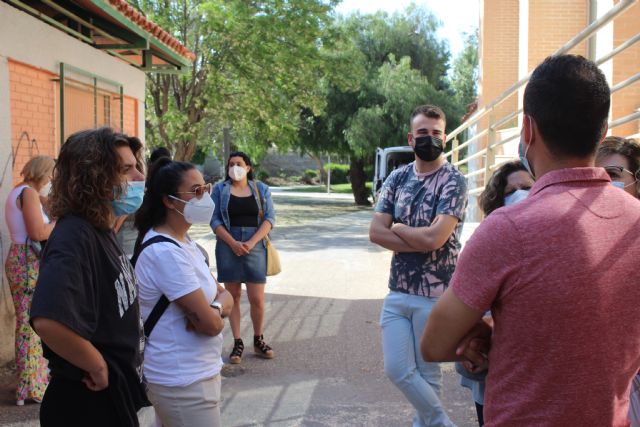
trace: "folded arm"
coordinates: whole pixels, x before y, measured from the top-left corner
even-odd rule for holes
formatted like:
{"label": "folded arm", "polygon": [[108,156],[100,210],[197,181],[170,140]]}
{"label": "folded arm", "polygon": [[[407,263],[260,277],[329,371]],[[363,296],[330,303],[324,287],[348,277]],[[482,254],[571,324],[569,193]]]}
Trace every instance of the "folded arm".
{"label": "folded arm", "polygon": [[421,252],[419,248],[414,247],[391,230],[392,218],[390,214],[375,212],[370,225],[369,233],[370,241],[395,252]]}
{"label": "folded arm", "polygon": [[[490,339],[491,329],[482,319],[484,311],[470,307],[457,297],[450,287],[435,305],[429,317],[421,339],[421,353],[424,359],[431,362],[448,361],[468,359],[476,365],[480,365],[488,349],[488,344]],[[468,346],[473,341],[475,345]]]}
{"label": "folded arm", "polygon": [[58,355],[73,365],[84,371],[86,375],[83,381],[90,390],[97,391],[104,389],[108,386],[108,367],[102,355],[91,342],[83,338],[66,326],[54,320],[42,317],[36,317],[32,320],[33,328],[47,346]]}
{"label": "folded arm", "polygon": [[432,251],[439,249],[445,244],[454,231],[456,226],[459,222],[458,218],[450,215],[441,214],[436,217],[434,221],[430,226],[420,227],[413,227],[399,223],[393,224],[391,231],[403,240],[413,247],[425,252]]}

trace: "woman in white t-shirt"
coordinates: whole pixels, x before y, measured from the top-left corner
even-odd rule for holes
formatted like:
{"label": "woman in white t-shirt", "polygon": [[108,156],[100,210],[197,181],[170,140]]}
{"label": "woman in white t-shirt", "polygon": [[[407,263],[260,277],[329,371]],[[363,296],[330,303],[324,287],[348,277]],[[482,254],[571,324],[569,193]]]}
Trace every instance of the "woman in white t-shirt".
{"label": "woman in white t-shirt", "polygon": [[5,218],[11,237],[11,244],[5,264],[5,270],[13,300],[16,316],[15,342],[16,356],[16,371],[18,379],[16,391],[16,404],[21,407],[27,399],[40,403],[48,384],[47,362],[44,358],[40,340],[29,324],[29,312],[39,270],[39,255],[29,241],[40,242],[48,239],[55,223],[51,221],[45,213],[41,201],[48,196],[55,162],[50,156],[35,156],[27,162],[21,172],[23,180],[10,191],[5,204]]}
{"label": "woman in white t-shirt", "polygon": [[[220,426],[220,382],[223,318],[229,314],[233,304],[232,296],[218,284],[211,274],[203,254],[187,233],[192,224],[209,224],[214,206],[210,195],[211,185],[205,183],[201,174],[193,165],[164,158],[154,163],[147,178],[147,188],[142,205],[135,217],[135,224],[140,233],[134,252],[135,273],[138,279],[141,314],[145,323],[146,344],[145,349],[144,371],[149,387],[148,395],[164,427],[186,426],[191,427]],[[155,308],[164,295],[168,304],[165,309]],[[158,320],[152,328],[151,324],[154,317]]]}

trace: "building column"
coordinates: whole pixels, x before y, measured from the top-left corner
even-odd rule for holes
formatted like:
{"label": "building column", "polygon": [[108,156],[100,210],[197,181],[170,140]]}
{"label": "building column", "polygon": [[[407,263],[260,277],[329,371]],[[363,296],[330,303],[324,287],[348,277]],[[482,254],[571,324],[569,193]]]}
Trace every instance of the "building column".
{"label": "building column", "polygon": [[[529,0],[519,0],[519,16],[518,35],[519,39],[518,52],[518,80],[520,80],[527,76],[530,71],[528,66],[529,58]],[[524,91],[526,86],[525,84],[518,91],[518,101],[517,105],[519,109],[523,104]],[[523,120],[523,116],[521,113],[518,117],[518,127],[521,128]]]}

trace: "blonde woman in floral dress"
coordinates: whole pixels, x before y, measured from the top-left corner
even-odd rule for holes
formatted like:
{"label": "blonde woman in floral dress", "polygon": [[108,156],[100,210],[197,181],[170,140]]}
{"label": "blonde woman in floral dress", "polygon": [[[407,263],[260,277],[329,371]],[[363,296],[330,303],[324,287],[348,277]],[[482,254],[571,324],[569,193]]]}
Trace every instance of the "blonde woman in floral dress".
{"label": "blonde woman in floral dress", "polygon": [[45,199],[49,190],[55,160],[47,156],[36,156],[27,162],[21,173],[23,180],[10,192],[5,205],[5,217],[11,236],[12,241],[5,265],[5,270],[13,299],[16,315],[15,346],[16,368],[18,379],[16,394],[16,402],[18,406],[24,405],[25,400],[30,399],[38,403],[41,401],[48,384],[47,361],[43,358],[40,340],[29,324],[29,315],[31,300],[38,277],[39,259],[27,240],[42,241],[47,240],[54,226],[45,213],[41,201]]}

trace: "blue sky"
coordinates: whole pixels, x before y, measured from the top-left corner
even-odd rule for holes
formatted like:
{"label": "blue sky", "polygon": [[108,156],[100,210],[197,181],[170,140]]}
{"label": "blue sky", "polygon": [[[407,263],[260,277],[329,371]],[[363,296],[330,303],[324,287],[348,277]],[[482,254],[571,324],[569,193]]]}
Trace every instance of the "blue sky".
{"label": "blue sky", "polygon": [[479,26],[479,0],[360,0],[344,0],[337,6],[336,11],[342,14],[346,14],[357,11],[364,13],[374,13],[379,10],[385,11],[390,13],[402,11],[413,2],[418,5],[423,5],[438,17],[442,23],[439,33],[440,37],[448,41],[454,59],[462,49],[464,38],[463,33],[471,31]]}

